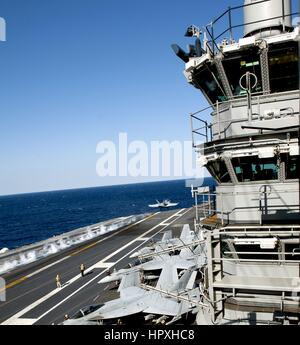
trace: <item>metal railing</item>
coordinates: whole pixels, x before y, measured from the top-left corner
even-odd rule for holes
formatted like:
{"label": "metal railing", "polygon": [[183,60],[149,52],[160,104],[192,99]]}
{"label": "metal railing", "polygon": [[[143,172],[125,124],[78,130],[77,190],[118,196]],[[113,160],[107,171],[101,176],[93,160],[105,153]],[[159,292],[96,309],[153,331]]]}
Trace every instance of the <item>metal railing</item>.
{"label": "metal railing", "polygon": [[[192,139],[193,147],[196,147],[194,137],[195,134],[200,136],[204,138],[206,143],[210,141],[212,141],[213,136],[212,135],[212,126],[211,122],[210,125],[207,121],[203,120],[196,116],[197,113],[193,114],[190,114],[191,126],[192,135]],[[196,120],[198,124],[199,122],[203,125],[200,127],[194,128],[194,120]],[[204,110],[210,109],[212,107],[209,107]]]}
{"label": "metal railing", "polygon": [[[239,195],[248,195],[248,192],[216,192],[196,193],[195,191],[193,192],[197,194],[195,198],[202,198],[203,203],[196,202],[195,206],[196,208],[196,221],[201,225],[208,225],[206,222],[208,218],[214,215],[219,215],[220,217],[219,221],[223,226],[226,224],[230,224],[230,215],[235,212],[239,209],[243,209],[245,207],[236,207],[230,211],[226,211],[225,206],[225,200],[226,196]],[[281,210],[283,206],[287,207],[291,210],[295,211],[299,210],[300,206],[296,204],[290,205],[269,205],[269,201],[270,193],[264,189],[271,185],[262,185],[261,190],[257,192],[252,192],[252,194],[257,195],[257,199],[258,201],[257,205],[249,206],[248,208],[253,210],[257,210],[261,215],[259,220],[258,218],[258,224],[262,225],[263,217],[268,214],[272,211]],[[296,192],[293,190],[289,190],[288,189],[280,192],[286,194]],[[219,206],[217,206],[216,198],[220,197]],[[277,194],[277,191],[273,191],[272,198],[274,200],[274,194]],[[208,203],[203,202],[208,200]],[[202,219],[198,216],[201,215]],[[218,222],[214,225],[217,226]],[[227,218],[227,221],[224,219]]]}
{"label": "metal railing", "polygon": [[[197,147],[199,144],[196,144],[195,136],[199,136],[204,139],[201,144],[211,142],[216,135],[220,140],[222,133],[225,137],[227,131],[233,124],[245,122],[249,121],[247,114],[243,117],[237,120],[230,119],[226,120],[221,120],[221,114],[231,108],[243,106],[247,101],[245,96],[241,98],[241,96],[235,96],[232,100],[221,102],[217,102],[198,111],[189,114],[190,117],[193,147]],[[274,103],[283,101],[280,97],[285,97],[284,101],[295,100],[299,100],[299,90],[288,91],[277,93],[270,95],[264,95],[260,93],[252,94],[252,106],[257,106],[257,111],[252,113],[252,117],[251,120],[256,121],[262,121],[266,119],[261,114],[261,105],[271,102]],[[293,108],[289,107],[289,112],[285,114],[280,114],[279,119],[287,116],[292,116],[299,115],[299,111],[295,111]],[[214,122],[210,122],[201,118],[202,117],[206,118],[210,116],[216,119]],[[221,126],[226,124],[226,127],[221,131]],[[214,130],[215,126],[218,129]]]}
{"label": "metal railing", "polygon": [[[248,4],[232,7],[230,7],[218,17],[205,27],[207,33],[209,37],[209,40],[207,46],[213,56],[218,52],[221,52],[217,42],[220,39],[228,38],[223,36],[227,34],[229,35],[229,42],[230,44],[234,43],[234,36],[235,30],[243,28],[250,25],[266,22],[276,19],[282,19],[282,26],[284,32],[286,30],[285,23],[285,18],[291,17],[291,18],[299,14],[298,11],[286,14],[284,4],[284,0],[282,0],[283,5],[282,8],[282,12],[281,16],[271,17],[267,19],[260,20],[239,24],[234,24],[235,14],[238,10],[242,10],[246,7],[253,6],[263,3],[271,1],[272,0],[263,0]],[[225,29],[220,33],[217,30],[220,25],[220,21],[226,19]],[[239,21],[241,16],[239,15]],[[293,3],[297,1],[294,0]]]}

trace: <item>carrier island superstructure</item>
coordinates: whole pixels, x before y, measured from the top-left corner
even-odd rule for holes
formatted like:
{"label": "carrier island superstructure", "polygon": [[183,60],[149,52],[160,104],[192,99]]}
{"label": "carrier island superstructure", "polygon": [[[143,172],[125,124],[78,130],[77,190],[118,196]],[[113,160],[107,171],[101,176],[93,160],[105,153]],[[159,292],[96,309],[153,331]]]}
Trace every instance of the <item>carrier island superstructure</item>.
{"label": "carrier island superstructure", "polygon": [[[171,47],[185,63],[184,75],[190,84],[201,91],[209,103],[207,108],[191,115],[193,143],[196,150],[198,163],[205,166],[218,183],[215,193],[203,187],[193,190],[198,195],[204,194],[213,204],[207,219],[199,218],[196,225],[203,230],[207,248],[207,266],[204,273],[206,298],[211,307],[200,309],[197,317],[197,324],[266,323],[300,323],[300,278],[299,173],[300,169],[299,152],[299,29],[291,0],[246,0],[243,5],[228,10],[202,30],[193,25],[188,28],[186,36],[196,38],[195,44],[189,46],[188,53],[175,44]],[[241,25],[234,22],[237,11],[243,11],[245,22]]]}

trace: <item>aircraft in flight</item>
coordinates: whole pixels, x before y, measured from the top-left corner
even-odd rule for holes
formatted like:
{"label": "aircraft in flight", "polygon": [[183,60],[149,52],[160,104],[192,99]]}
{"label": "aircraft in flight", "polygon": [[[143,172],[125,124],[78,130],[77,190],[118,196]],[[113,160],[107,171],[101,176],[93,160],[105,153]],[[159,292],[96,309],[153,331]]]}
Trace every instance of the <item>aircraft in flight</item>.
{"label": "aircraft in flight", "polygon": [[161,202],[157,200],[156,201],[157,203],[155,204],[153,204],[147,205],[151,208],[165,208],[174,207],[178,205],[180,203],[172,203],[170,200],[166,199]]}

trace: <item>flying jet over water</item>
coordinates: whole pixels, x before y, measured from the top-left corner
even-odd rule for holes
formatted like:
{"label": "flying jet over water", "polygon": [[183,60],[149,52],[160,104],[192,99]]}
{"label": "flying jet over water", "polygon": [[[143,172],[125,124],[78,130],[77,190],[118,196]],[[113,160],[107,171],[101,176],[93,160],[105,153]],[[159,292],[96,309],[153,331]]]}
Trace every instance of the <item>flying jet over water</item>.
{"label": "flying jet over water", "polygon": [[150,208],[165,208],[174,207],[178,205],[180,203],[173,203],[169,200],[167,199],[160,202],[157,200],[156,201],[157,203],[156,204],[152,204],[148,205]]}

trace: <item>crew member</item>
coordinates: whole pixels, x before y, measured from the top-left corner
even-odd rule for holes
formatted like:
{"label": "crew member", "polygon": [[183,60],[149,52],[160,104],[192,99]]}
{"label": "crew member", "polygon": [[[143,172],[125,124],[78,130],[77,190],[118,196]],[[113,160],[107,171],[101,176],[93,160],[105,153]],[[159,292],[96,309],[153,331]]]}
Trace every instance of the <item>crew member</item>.
{"label": "crew member", "polygon": [[56,282],[57,288],[61,288],[62,287],[61,282],[61,278],[59,274],[57,274],[56,277]]}
{"label": "crew member", "polygon": [[84,276],[85,268],[84,264],[81,264],[80,268],[81,276],[83,277]]}

